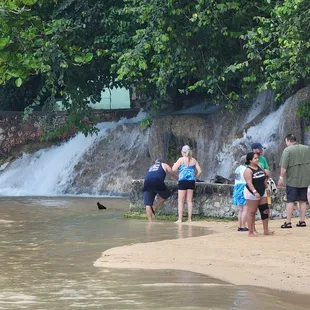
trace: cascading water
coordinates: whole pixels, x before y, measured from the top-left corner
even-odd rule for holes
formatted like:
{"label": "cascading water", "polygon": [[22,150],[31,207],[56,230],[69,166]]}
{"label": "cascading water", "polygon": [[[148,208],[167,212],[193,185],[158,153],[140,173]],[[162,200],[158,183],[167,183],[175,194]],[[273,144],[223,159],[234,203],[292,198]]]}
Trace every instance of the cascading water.
{"label": "cascading water", "polygon": [[[273,151],[277,151],[280,145],[279,141],[283,140],[283,129],[281,124],[286,107],[290,104],[290,100],[286,100],[288,101],[277,110],[269,114],[258,124],[251,127],[244,131],[242,137],[229,141],[223,145],[220,152],[215,156],[217,160],[218,164],[214,171],[211,171],[208,177],[212,178],[216,171],[219,175],[229,178],[233,172],[234,167],[236,167],[240,164],[239,160],[241,156],[251,151],[251,144],[255,142],[260,142],[266,149],[266,153],[268,153],[271,159]],[[254,112],[261,113],[261,108],[256,107],[250,111],[246,119],[246,123],[249,122],[257,116]],[[233,151],[238,147],[240,151],[232,157]],[[273,165],[273,159],[269,164],[269,165]]]}
{"label": "cascading water", "polygon": [[[104,141],[108,138],[112,139],[111,132],[121,131],[121,134],[116,137],[118,141],[123,140],[128,148],[134,148],[134,141],[147,140],[137,125],[134,125],[134,130],[124,129],[124,126],[130,126],[138,123],[145,117],[145,113],[139,113],[137,117],[132,119],[123,119],[118,122],[101,123],[97,125],[100,134],[86,137],[82,133],[78,135],[66,142],[48,149],[42,149],[32,154],[24,154],[19,158],[10,164],[0,175],[0,195],[9,196],[48,196],[68,194],[85,194],[100,195],[111,192],[121,192],[122,190],[116,185],[114,189],[106,189],[104,183],[105,175],[111,173],[115,169],[122,169],[123,162],[113,162],[116,157],[113,153],[118,150],[111,151],[116,144],[110,141]],[[103,171],[100,166],[100,162],[97,162],[97,166],[94,177],[88,176],[92,181],[89,188],[84,191],[79,184],[78,179],[82,178],[83,172],[92,162],[96,148],[101,142],[106,142],[106,152],[100,155],[104,161],[109,163],[108,171]],[[122,174],[126,175],[124,169]],[[144,150],[143,143],[141,149]],[[89,158],[86,162],[87,155]]]}
{"label": "cascading water", "polygon": [[[198,159],[203,171],[202,179],[209,182],[216,174],[231,179],[234,169],[239,165],[240,157],[250,151],[252,142],[261,142],[266,148],[266,155],[273,174],[276,172],[283,147],[283,138],[292,120],[297,118],[291,115],[295,108],[290,99],[276,111],[270,113],[270,105],[268,100],[262,99],[248,111],[238,112],[238,118],[234,119],[228,114],[224,117],[221,111],[202,116],[198,115],[166,116],[157,119],[149,129],[142,129],[139,125],[140,121],[145,117],[145,113],[140,113],[135,119],[123,119],[118,122],[102,123],[97,125],[100,131],[98,135],[86,137],[80,134],[66,142],[48,149],[44,149],[32,154],[25,154],[7,166],[3,165],[0,168],[0,195],[9,196],[43,196],[66,195],[122,195],[130,193],[131,180],[143,178],[152,158],[163,156],[172,160],[169,152],[172,144],[178,157],[182,142],[191,141],[195,147],[194,156]],[[290,116],[284,126],[284,119]]]}

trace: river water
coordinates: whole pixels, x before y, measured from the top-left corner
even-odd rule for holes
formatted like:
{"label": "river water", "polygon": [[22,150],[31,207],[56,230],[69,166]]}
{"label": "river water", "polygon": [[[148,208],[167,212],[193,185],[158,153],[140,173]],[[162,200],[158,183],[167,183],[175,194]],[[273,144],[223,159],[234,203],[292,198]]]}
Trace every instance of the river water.
{"label": "river water", "polygon": [[[35,197],[1,197],[0,202],[0,309],[30,309],[34,310],[71,309],[167,309],[229,309],[233,310],[248,309],[309,309],[310,297],[259,288],[239,287],[202,275],[189,272],[164,270],[154,271],[126,270],[98,268],[93,266],[93,262],[100,257],[102,252],[109,248],[132,243],[199,236],[209,233],[208,229],[184,225],[184,227],[170,223],[155,223],[149,226],[146,221],[124,219],[123,215],[128,209],[128,200],[119,198]],[[98,200],[106,206],[108,210],[98,210],[96,204]]]}

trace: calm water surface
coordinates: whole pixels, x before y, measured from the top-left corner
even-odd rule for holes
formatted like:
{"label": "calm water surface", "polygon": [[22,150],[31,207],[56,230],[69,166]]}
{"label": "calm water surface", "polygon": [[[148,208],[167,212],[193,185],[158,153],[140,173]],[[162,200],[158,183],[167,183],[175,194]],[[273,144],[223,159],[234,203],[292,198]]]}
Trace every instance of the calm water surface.
{"label": "calm water surface", "polygon": [[100,211],[96,207],[97,198],[72,198],[68,197],[32,198],[0,198],[0,309],[38,309],[42,310],[63,309],[168,309],[248,309],[310,309],[310,297],[302,296],[259,288],[239,287],[202,275],[188,272],[163,270],[157,271],[126,270],[97,268],[92,263],[101,256],[101,252],[109,248],[134,243],[204,235],[210,232],[204,228],[176,225],[172,223],[155,223],[150,226],[145,221],[124,219],[123,214],[128,210],[128,201],[124,199],[102,198],[98,199],[109,209]]}

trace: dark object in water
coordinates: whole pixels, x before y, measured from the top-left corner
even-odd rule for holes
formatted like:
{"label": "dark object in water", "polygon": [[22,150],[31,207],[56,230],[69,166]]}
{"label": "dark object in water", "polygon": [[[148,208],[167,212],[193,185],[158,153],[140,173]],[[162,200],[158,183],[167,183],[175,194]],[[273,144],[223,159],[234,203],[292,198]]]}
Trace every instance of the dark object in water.
{"label": "dark object in water", "polygon": [[226,184],[231,184],[231,181],[230,180],[218,175],[217,175],[209,182],[211,183]]}
{"label": "dark object in water", "polygon": [[204,180],[196,179],[196,182],[204,182]]}
{"label": "dark object in water", "polygon": [[97,201],[97,205],[99,210],[106,209],[108,209],[106,207],[98,202]]}

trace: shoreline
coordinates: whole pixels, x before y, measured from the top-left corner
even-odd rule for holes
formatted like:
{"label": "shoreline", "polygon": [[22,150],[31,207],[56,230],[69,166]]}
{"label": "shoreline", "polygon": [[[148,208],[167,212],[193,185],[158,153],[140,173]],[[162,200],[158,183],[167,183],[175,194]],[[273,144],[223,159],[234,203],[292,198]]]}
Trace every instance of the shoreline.
{"label": "shoreline", "polygon": [[[134,269],[151,269],[182,270],[202,274],[237,285],[262,287],[302,294],[310,295],[310,249],[308,245],[310,238],[310,227],[296,227],[297,219],[293,219],[293,229],[281,229],[280,226],[285,220],[270,220],[270,228],[275,231],[275,236],[262,236],[255,238],[249,238],[246,232],[237,232],[237,222],[215,222],[203,221],[191,222],[192,226],[209,228],[211,233],[204,236],[160,241],[147,243],[138,243],[109,249],[102,253],[101,257],[93,263],[95,267]],[[261,221],[256,221],[258,231],[262,231]],[[185,223],[181,225],[189,225]]]}

